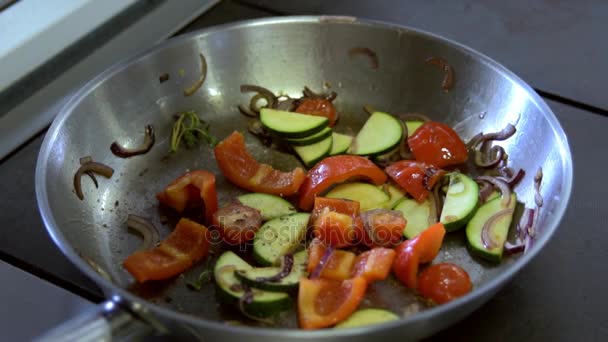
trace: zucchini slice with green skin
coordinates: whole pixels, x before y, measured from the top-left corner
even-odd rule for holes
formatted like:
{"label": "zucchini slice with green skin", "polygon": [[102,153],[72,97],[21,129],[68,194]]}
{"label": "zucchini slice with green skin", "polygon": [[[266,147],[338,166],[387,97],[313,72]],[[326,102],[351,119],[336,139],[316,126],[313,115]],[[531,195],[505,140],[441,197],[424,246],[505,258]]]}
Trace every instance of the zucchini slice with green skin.
{"label": "zucchini slice with green skin", "polygon": [[349,153],[357,155],[367,155],[372,156],[381,154],[390,151],[398,145],[403,137],[403,126],[400,120],[389,114],[381,112],[374,112],[365,123],[353,141],[350,148]]}
{"label": "zucchini slice with green skin", "polygon": [[449,183],[443,208],[441,213],[440,222],[444,224],[446,231],[453,231],[464,227],[474,215],[478,205],[479,197],[479,188],[476,182],[469,177],[463,174],[457,172],[449,174]]}
{"label": "zucchini slice with green skin", "polygon": [[361,309],[356,311],[350,316],[345,320],[339,323],[335,327],[336,329],[353,328],[382,323],[399,319],[399,316],[389,311],[381,309]]}
{"label": "zucchini slice with green skin", "polygon": [[267,129],[276,134],[288,138],[303,138],[315,134],[328,126],[329,122],[327,118],[320,116],[316,116],[291,112],[278,110],[267,108],[262,108],[260,111],[260,121]]}
{"label": "zucchini slice with green skin", "polygon": [[387,209],[392,209],[404,199],[406,194],[400,187],[390,183],[385,183],[387,184],[377,186],[382,190],[389,196],[389,200],[380,207]]}
{"label": "zucchini slice with green skin", "polygon": [[[216,292],[220,300],[231,305],[237,303],[244,294],[243,284],[235,275],[235,271],[242,270],[249,270],[253,267],[243,260],[237,255],[231,251],[227,251],[219,257],[214,267],[214,277],[216,284]],[[261,317],[267,317],[291,307],[292,301],[287,293],[265,291],[255,288],[251,288],[253,295],[253,300],[250,304],[245,304],[244,309],[250,314]]]}
{"label": "zucchini slice with green skin", "polygon": [[331,152],[330,150],[330,155],[334,155],[343,154],[347,152],[353,140],[353,137],[351,136],[335,132],[333,132],[332,135],[333,142]]}
{"label": "zucchini slice with green skin", "polygon": [[382,208],[383,204],[387,203],[390,199],[389,195],[379,187],[368,183],[356,182],[348,183],[341,184],[335,187],[325,195],[325,197],[334,198],[339,198],[351,200],[359,202],[361,212],[377,208]]}
{"label": "zucchini slice with green skin", "polygon": [[409,239],[413,238],[418,235],[423,231],[436,222],[431,213],[432,200],[429,195],[421,204],[414,199],[408,198],[405,199],[395,206],[394,210],[397,210],[403,213],[403,215],[407,221],[406,227],[403,232],[404,236]]}
{"label": "zucchini slice with green skin", "polygon": [[423,121],[419,121],[413,120],[415,121],[409,121],[409,120],[404,122],[407,128],[408,133],[408,137],[412,136],[413,134],[418,128],[424,124],[424,122]]}
{"label": "zucchini slice with green skin", "polygon": [[332,128],[326,127],[320,131],[312,135],[302,138],[288,138],[286,139],[289,144],[293,146],[300,146],[309,145],[315,143],[324,139],[332,135]]}
{"label": "zucchini slice with green skin", "polygon": [[258,210],[261,214],[263,221],[267,221],[278,217],[293,214],[297,212],[297,209],[288,201],[278,196],[264,193],[249,193],[237,197],[237,200],[244,205]]}
{"label": "zucchini slice with green skin", "polygon": [[[504,248],[504,244],[508,236],[509,229],[513,218],[514,209],[517,203],[516,196],[513,192],[508,205],[504,205],[502,197],[496,198],[483,204],[468,223],[466,229],[466,233],[468,245],[472,253],[480,257],[493,262],[500,262],[502,258]],[[501,214],[495,218],[487,232],[487,236],[496,246],[487,246],[484,243],[483,233],[484,226],[495,214]]]}
{"label": "zucchini slice with green skin", "polygon": [[271,277],[281,272],[281,267],[252,268],[245,270],[239,270],[235,271],[235,276],[241,281],[246,284],[263,290],[283,292],[292,292],[297,290],[301,277],[308,277],[307,266],[308,251],[304,250],[299,252],[294,255],[294,263],[290,273],[285,277],[277,281],[268,281],[260,280],[260,278],[266,278]]}
{"label": "zucchini slice with green skin", "polygon": [[308,223],[310,217],[310,213],[298,213],[290,215],[284,216],[270,220],[263,224],[257,232],[253,242],[253,255],[256,262],[263,266],[271,266],[278,265],[282,256],[295,250],[300,245],[306,234]]}
{"label": "zucchini slice with green skin", "polygon": [[332,136],[330,135],[324,139],[315,143],[309,145],[301,146],[292,146],[297,155],[298,155],[304,164],[308,167],[315,165],[316,163],[330,154],[331,149],[333,142]]}

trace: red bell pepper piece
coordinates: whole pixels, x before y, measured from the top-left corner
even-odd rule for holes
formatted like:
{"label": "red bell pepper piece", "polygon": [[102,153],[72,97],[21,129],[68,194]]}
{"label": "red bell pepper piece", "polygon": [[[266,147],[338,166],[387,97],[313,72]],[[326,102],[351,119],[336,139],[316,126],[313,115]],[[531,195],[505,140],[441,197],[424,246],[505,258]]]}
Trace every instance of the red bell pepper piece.
{"label": "red bell pepper piece", "polygon": [[350,200],[321,197],[315,197],[314,202],[314,208],[311,215],[311,221],[313,224],[313,233],[325,243],[337,247],[345,247],[357,242],[362,230],[362,222],[359,216],[359,202]]}
{"label": "red bell pepper piece", "polygon": [[352,272],[352,277],[358,277],[360,276],[364,278],[370,283],[377,280],[382,280],[386,279],[390,272],[396,253],[393,249],[388,248],[378,247],[365,252],[357,256],[355,260]]}
{"label": "red bell pepper piece", "polygon": [[297,192],[305,178],[305,172],[301,167],[296,168],[290,172],[283,172],[275,169],[271,166],[267,164],[261,164],[253,158],[246,148],[243,135],[235,131],[216,146],[214,151],[216,160],[223,175],[231,182],[244,189],[255,192],[259,192],[283,196],[291,195]]}
{"label": "red bell pepper piece", "polygon": [[142,283],[149,280],[158,280],[167,279],[178,275],[185,271],[199,261],[206,257],[208,252],[211,238],[208,229],[204,226],[183,217],[178,223],[173,232],[164,240],[157,247],[147,250],[135,252],[126,259],[123,264],[125,268],[138,282]]}
{"label": "red bell pepper piece", "polygon": [[[321,278],[335,280],[342,280],[351,278],[352,269],[357,255],[351,252],[340,250],[333,250],[326,262],[319,276]],[[309,255],[307,267],[309,273],[312,273],[317,267],[328,247],[318,239],[314,239],[309,246]]]}
{"label": "red bell pepper piece", "polygon": [[367,287],[367,283],[365,279],[361,277],[340,281],[319,278],[315,279],[310,279],[302,278],[299,283],[298,300],[298,319],[300,328],[305,329],[317,329],[331,326],[346,319],[356,310],[364,295]]}
{"label": "red bell pepper piece", "polygon": [[409,288],[416,288],[417,284],[418,268],[420,263],[427,263],[432,261],[438,253],[444,238],[445,233],[445,229],[442,223],[437,223],[432,225],[414,238],[403,242],[395,248],[396,256],[393,266],[393,271],[397,277],[403,284]]}
{"label": "red bell pepper piece", "polygon": [[358,156],[340,155],[326,158],[322,160],[309,170],[303,183],[299,191],[299,207],[303,210],[308,211],[312,209],[315,196],[319,195],[330,187],[331,185],[342,182],[352,178],[362,178],[367,179],[376,185],[385,183],[387,176],[381,169],[368,159]]}
{"label": "red bell pepper piece", "polygon": [[330,127],[334,126],[338,118],[336,110],[331,101],[326,99],[318,98],[306,98],[301,100],[296,109],[295,112],[299,113],[325,117],[329,119],[329,125]]}
{"label": "red bell pepper piece", "polygon": [[161,203],[170,207],[180,213],[184,211],[189,205],[198,204],[202,201],[204,204],[206,222],[210,223],[213,215],[217,209],[218,205],[215,176],[211,172],[204,170],[196,170],[187,173],[173,181],[163,191],[159,192],[156,196]]}

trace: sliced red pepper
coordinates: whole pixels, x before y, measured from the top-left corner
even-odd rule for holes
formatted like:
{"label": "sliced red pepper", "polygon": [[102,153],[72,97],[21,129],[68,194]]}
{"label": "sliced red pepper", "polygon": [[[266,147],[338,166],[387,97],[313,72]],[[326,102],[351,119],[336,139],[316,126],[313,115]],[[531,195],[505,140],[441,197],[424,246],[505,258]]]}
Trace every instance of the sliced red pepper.
{"label": "sliced red pepper", "polygon": [[311,222],[313,222],[313,231],[316,237],[320,238],[324,243],[329,244],[335,247],[343,247],[356,243],[362,230],[362,223],[359,217],[359,202],[345,199],[340,199],[321,197],[315,197],[314,204],[314,208],[311,215]]}
{"label": "sliced red pepper", "polygon": [[418,128],[408,139],[408,144],[416,160],[441,168],[452,165],[464,163],[467,159],[467,149],[465,144],[455,131],[450,127],[444,124],[438,122],[428,121]]}
{"label": "sliced red pepper", "polygon": [[298,300],[298,319],[300,328],[305,329],[317,329],[331,326],[346,319],[356,310],[364,295],[367,287],[367,283],[365,279],[361,277],[340,281],[317,278],[318,279],[310,279],[302,278],[299,283]]}
{"label": "sliced red pepper", "polygon": [[149,280],[158,280],[167,279],[179,275],[196,263],[207,256],[210,243],[210,234],[206,227],[183,217],[178,223],[173,232],[164,240],[158,246],[148,250],[140,251],[136,252],[128,257],[123,264],[125,268],[138,282],[142,283]]}
{"label": "sliced red pepper", "polygon": [[393,271],[397,277],[403,284],[409,288],[416,288],[419,264],[431,262],[435,258],[439,251],[445,235],[445,229],[442,223],[437,223],[432,225],[414,238],[403,242],[395,248],[396,256],[393,266]]}
{"label": "sliced red pepper", "polygon": [[370,283],[377,280],[382,280],[386,279],[390,272],[396,253],[393,249],[388,248],[378,247],[365,252],[357,256],[355,260],[351,276],[356,277],[360,276],[366,279]]}
{"label": "sliced red pepper", "polygon": [[184,211],[189,205],[198,205],[202,202],[204,205],[206,223],[210,223],[213,215],[217,209],[218,205],[215,176],[211,172],[204,170],[196,170],[187,173],[170,183],[163,191],[159,192],[156,196],[161,203],[170,207],[180,213]]}
{"label": "sliced red pepper", "polygon": [[407,160],[403,160],[387,166],[385,170],[389,177],[393,180],[416,200],[420,202],[425,200],[434,186],[444,175],[445,171],[420,162]]}
{"label": "sliced red pepper", "polygon": [[326,190],[332,185],[338,183],[354,178],[361,178],[366,179],[377,185],[383,184],[387,178],[386,174],[377,166],[369,160],[363,157],[359,156],[340,155],[326,158],[322,160],[309,170],[299,192],[299,205],[302,210],[308,211],[312,209],[315,196],[319,195]]}
{"label": "sliced red pepper", "polygon": [[438,304],[442,304],[450,301],[469,293],[472,289],[473,285],[467,272],[457,265],[450,263],[440,263],[428,267],[421,272],[418,281],[420,295],[433,301]]}
{"label": "sliced red pepper", "polygon": [[246,148],[243,135],[235,131],[216,146],[214,151],[216,160],[223,175],[231,182],[244,189],[252,191],[284,196],[295,194],[300,187],[306,176],[304,171],[301,167],[296,168],[290,172],[283,172],[274,168],[267,164],[262,164],[255,160]]}
{"label": "sliced red pepper", "polygon": [[326,99],[318,98],[305,98],[300,101],[297,108],[296,108],[295,112],[299,113],[325,117],[329,119],[329,125],[330,127],[334,126],[337,120],[338,116],[336,110],[331,101]]}
{"label": "sliced red pepper", "polygon": [[[351,278],[352,269],[357,255],[351,252],[340,250],[334,250],[327,260],[319,277],[321,278],[335,280],[342,280]],[[311,274],[314,271],[325,253],[328,247],[318,239],[314,239],[309,246],[309,258],[307,268]]]}

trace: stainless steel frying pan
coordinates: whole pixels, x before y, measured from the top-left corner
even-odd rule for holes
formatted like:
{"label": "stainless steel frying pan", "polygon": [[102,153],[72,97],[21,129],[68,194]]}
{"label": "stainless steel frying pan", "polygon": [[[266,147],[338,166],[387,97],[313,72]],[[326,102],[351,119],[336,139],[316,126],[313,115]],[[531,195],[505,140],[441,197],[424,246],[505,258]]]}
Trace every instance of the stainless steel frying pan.
{"label": "stainless steel frying pan", "polygon": [[[172,39],[132,59],[118,64],[97,77],[80,90],[62,110],[48,132],[39,156],[36,173],[36,191],[42,218],[54,241],[70,260],[103,289],[108,300],[100,314],[80,321],[67,330],[73,333],[84,330],[108,333],[107,327],[134,327],[133,322],[187,336],[212,340],[246,339],[252,341],[282,340],[351,341],[382,337],[390,340],[422,338],[440,330],[466,316],[489,299],[542,249],[555,231],[567,205],[572,185],[572,162],[566,136],[552,112],[528,85],[496,62],[462,45],[430,34],[401,26],[343,17],[285,17],[243,22],[200,31]],[[121,262],[141,244],[137,237],[127,233],[125,221],[129,213],[147,217],[167,236],[171,227],[161,223],[155,193],[189,169],[207,168],[217,175],[221,203],[242,192],[221,177],[209,146],[179,152],[166,158],[174,113],[192,109],[211,124],[211,133],[221,139],[234,130],[246,131],[247,119],[237,111],[237,104],[246,102],[250,96],[239,93],[239,86],[246,83],[263,85],[276,92],[298,96],[305,84],[318,92],[327,86],[338,93],[336,104],[342,116],[338,130],[356,132],[366,118],[361,106],[367,104],[391,112],[419,112],[454,126],[465,140],[482,131],[498,131],[508,123],[516,124],[517,134],[502,144],[509,154],[510,164],[528,170],[528,175],[516,189],[519,199],[530,207],[534,206],[532,175],[540,165],[545,170],[541,192],[545,200],[540,219],[540,230],[532,249],[523,256],[509,258],[496,267],[471,257],[464,246],[462,233],[450,233],[438,259],[458,263],[468,271],[476,285],[473,292],[451,303],[408,315],[395,322],[370,327],[347,330],[298,331],[291,317],[286,317],[283,328],[268,328],[226,324],[231,314],[216,303],[212,284],[198,292],[187,290],[185,283],[199,275],[202,265],[170,282],[142,288],[134,286],[131,276],[121,268]],[[115,174],[110,180],[101,178],[98,190],[88,179],[83,179],[85,200],[80,201],[73,192],[73,176],[83,155],[115,168]],[[157,143],[148,154],[127,159],[116,158],[110,151],[110,144],[116,140],[127,146],[138,146],[147,123],[156,127]],[[263,148],[253,136],[247,136],[248,145],[258,159],[285,170],[300,164],[293,156]],[[441,90],[443,75],[439,68],[423,63],[430,55],[448,60],[456,75],[454,87],[449,93]],[[184,97],[183,90],[199,77],[199,52],[206,56],[209,69],[206,82],[193,96]],[[365,56],[348,57],[352,47],[366,47],[378,54],[379,66],[375,70]],[[386,302],[404,308],[415,301],[412,293],[403,292],[387,294]],[[104,278],[90,266],[91,261],[110,275]],[[162,72],[170,75],[169,81],[160,83],[159,76]]]}

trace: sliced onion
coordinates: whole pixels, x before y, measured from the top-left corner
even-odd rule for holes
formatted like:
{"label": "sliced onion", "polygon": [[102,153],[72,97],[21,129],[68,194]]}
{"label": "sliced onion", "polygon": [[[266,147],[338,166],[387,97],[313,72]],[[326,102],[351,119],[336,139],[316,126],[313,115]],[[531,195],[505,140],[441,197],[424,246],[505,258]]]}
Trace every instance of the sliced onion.
{"label": "sliced onion", "polygon": [[507,241],[504,245],[504,249],[505,253],[510,254],[515,254],[519,253],[524,252],[525,248],[525,243],[520,241],[516,242],[518,243],[512,244]]}
{"label": "sliced onion", "polygon": [[371,65],[372,69],[378,69],[379,65],[379,60],[377,55],[374,51],[369,48],[365,47],[352,47],[348,52],[349,56],[352,60],[356,55],[363,55],[369,58]]}
{"label": "sliced onion", "polygon": [[508,208],[500,211],[495,214],[487,220],[484,224],[482,228],[481,235],[482,242],[484,246],[488,249],[492,249],[498,247],[498,244],[493,240],[491,235],[491,231],[495,224],[497,220],[504,216],[512,214],[514,210],[513,208]]}
{"label": "sliced onion", "polygon": [[260,139],[260,140],[265,146],[269,146],[272,144],[273,138],[272,140],[272,135],[267,131],[259,120],[254,120],[249,123],[248,127],[248,131]]}
{"label": "sliced onion", "polygon": [[337,97],[337,93],[333,91],[332,91],[328,93],[316,93],[306,86],[305,85],[303,92],[304,97],[309,98],[316,98],[325,99],[331,102],[332,101]]}
{"label": "sliced onion", "polygon": [[[264,98],[267,102],[267,106],[270,108],[274,108],[276,104],[277,98],[274,93],[267,89],[261,86],[244,84],[245,85],[241,85],[240,90],[243,93],[255,92],[262,96],[257,99]],[[251,105],[253,101],[250,101],[250,110],[257,113],[258,111],[255,110],[256,107],[252,107]]]}
{"label": "sliced onion", "polygon": [[476,166],[484,168],[493,168],[497,166],[503,159],[503,158],[506,153],[504,149],[500,146],[494,146],[489,149],[487,153],[483,153],[479,151],[475,151],[475,157],[474,161]]}
{"label": "sliced onion", "polygon": [[479,196],[481,200],[482,203],[485,203],[487,199],[492,193],[494,189],[493,185],[487,182],[482,182],[482,186],[479,191]]}
{"label": "sliced onion", "polygon": [[423,114],[412,112],[408,113],[400,114],[395,114],[397,115],[395,116],[404,121],[420,121],[427,122],[432,120],[427,116]]}
{"label": "sliced onion", "polygon": [[[429,202],[430,206],[429,211],[429,215],[427,221],[429,226],[435,223],[439,222],[440,216],[440,209],[438,210],[437,202],[440,200],[436,199],[435,191],[433,191],[433,195],[429,197]],[[436,196],[439,196],[438,192]]]}
{"label": "sliced onion", "polygon": [[289,275],[294,265],[294,259],[292,254],[288,254],[281,257],[281,262],[280,271],[276,274],[272,276],[268,277],[260,277],[256,278],[256,281],[261,282],[277,282]]}
{"label": "sliced onion", "polygon": [[511,176],[508,175],[510,169],[508,168],[499,168],[499,173],[503,174],[503,176],[495,177],[498,179],[503,181],[509,185],[512,188],[516,185],[522,180],[525,175],[525,170],[521,169],[520,169],[515,173]]}
{"label": "sliced onion", "polygon": [[314,279],[319,278],[322,272],[329,260],[332,254],[334,249],[330,244],[328,247],[327,245],[325,252],[316,266],[314,270],[310,273],[309,278],[310,279]]}
{"label": "sliced onion", "polygon": [[425,64],[434,65],[440,68],[444,73],[444,77],[441,84],[441,87],[444,92],[448,92],[452,88],[454,84],[454,71],[452,67],[443,59],[438,57],[429,57],[425,60]]}
{"label": "sliced onion", "polygon": [[434,222],[438,222],[441,213],[443,208],[444,201],[443,197],[440,192],[442,186],[442,182],[437,183],[434,188],[432,193],[435,204],[435,208],[437,215],[437,220]]}
{"label": "sliced onion", "polygon": [[155,136],[154,129],[152,125],[145,125],[145,135],[143,143],[139,146],[133,149],[125,148],[121,146],[116,142],[111,143],[111,152],[118,157],[123,158],[127,158],[147,153],[153,146],[155,142]]}
{"label": "sliced onion", "polygon": [[184,89],[183,92],[184,96],[190,96],[196,92],[203,84],[206,78],[207,72],[207,63],[205,58],[203,54],[201,52],[200,54],[201,70],[199,78],[193,85],[189,87]]}
{"label": "sliced onion", "polygon": [[143,237],[143,242],[138,250],[147,250],[159,244],[160,240],[159,234],[156,228],[150,222],[143,218],[136,215],[130,214],[128,215],[127,224],[128,228],[136,232]]}
{"label": "sliced onion", "polygon": [[540,189],[542,181],[543,175],[542,167],[539,167],[536,173],[534,178],[535,198],[535,203],[538,207],[542,207],[544,202],[541,194],[540,193]]}
{"label": "sliced onion", "polygon": [[254,299],[254,295],[253,291],[249,286],[243,285],[243,289],[244,291],[243,296],[239,297],[238,306],[240,311],[243,315],[252,320],[255,321],[271,325],[274,323],[271,320],[262,318],[251,314],[246,311],[245,305],[252,303]]}
{"label": "sliced onion", "polygon": [[293,111],[296,104],[296,99],[291,98],[288,96],[280,96],[277,101],[276,108],[274,108],[278,110],[289,111]]}
{"label": "sliced onion", "polygon": [[79,252],[78,251],[79,256],[97,273],[107,280],[111,282],[115,282],[114,281],[110,274],[98,264],[94,261],[85,255]]}
{"label": "sliced onion", "polygon": [[369,115],[371,115],[376,111],[375,108],[368,104],[367,104],[363,106],[363,110]]}
{"label": "sliced onion", "polygon": [[491,184],[495,187],[499,189],[502,195],[502,203],[505,207],[509,205],[511,200],[511,190],[507,183],[495,177],[487,176],[480,176],[475,179],[479,181],[487,182]]}
{"label": "sliced onion", "polygon": [[90,161],[81,165],[77,171],[74,176],[74,189],[78,198],[83,201],[84,197],[81,186],[81,180],[82,174],[87,174],[92,172],[103,176],[107,178],[111,178],[113,174],[114,170],[108,166],[94,161]]}
{"label": "sliced onion", "polygon": [[520,219],[520,220],[517,225],[517,231],[518,237],[520,240],[525,238],[528,234],[529,227],[533,226],[535,214],[535,210],[531,208],[525,208]]}
{"label": "sliced onion", "polygon": [[238,107],[239,111],[243,114],[252,117],[258,117],[259,115],[255,113],[253,113],[250,109],[246,107],[241,104],[239,104]]}

